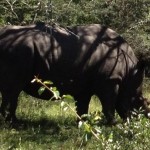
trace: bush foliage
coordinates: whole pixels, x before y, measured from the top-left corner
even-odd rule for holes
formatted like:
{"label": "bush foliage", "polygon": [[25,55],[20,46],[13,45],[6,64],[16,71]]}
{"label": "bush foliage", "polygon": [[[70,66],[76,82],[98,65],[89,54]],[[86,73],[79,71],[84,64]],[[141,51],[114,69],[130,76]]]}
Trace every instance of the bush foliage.
{"label": "bush foliage", "polygon": [[123,32],[130,28],[137,27],[140,23],[144,24],[148,22],[149,8],[149,0],[1,0],[0,11],[1,14],[0,21],[1,24],[29,24],[33,23],[38,20],[49,22],[53,20],[54,21],[59,23],[63,25],[83,24],[94,23],[99,23],[107,25],[112,27],[118,30]]}

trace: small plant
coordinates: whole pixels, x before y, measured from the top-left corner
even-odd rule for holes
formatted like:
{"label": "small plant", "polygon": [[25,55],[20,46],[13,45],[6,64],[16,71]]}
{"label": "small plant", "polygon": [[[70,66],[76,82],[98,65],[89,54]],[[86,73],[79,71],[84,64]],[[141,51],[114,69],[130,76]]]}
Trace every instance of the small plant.
{"label": "small plant", "polygon": [[[38,91],[39,94],[41,95],[46,89],[51,93],[53,94],[52,98],[50,100],[54,99],[57,100],[61,100],[61,101],[60,105],[63,111],[67,111],[69,109],[73,112],[78,119],[79,121],[78,125],[79,129],[82,129],[84,133],[83,138],[83,140],[87,142],[93,136],[98,140],[100,140],[99,136],[101,132],[99,128],[97,126],[97,122],[98,122],[100,118],[100,114],[95,112],[96,113],[90,114],[84,114],[84,115],[80,117],[74,109],[70,106],[68,102],[73,100],[73,97],[70,95],[66,95],[60,96],[60,94],[56,87],[48,87],[54,83],[50,81],[43,81],[35,76],[35,78],[31,81],[32,83],[36,82],[40,84],[41,84],[41,86]],[[85,117],[86,119],[84,122]]]}

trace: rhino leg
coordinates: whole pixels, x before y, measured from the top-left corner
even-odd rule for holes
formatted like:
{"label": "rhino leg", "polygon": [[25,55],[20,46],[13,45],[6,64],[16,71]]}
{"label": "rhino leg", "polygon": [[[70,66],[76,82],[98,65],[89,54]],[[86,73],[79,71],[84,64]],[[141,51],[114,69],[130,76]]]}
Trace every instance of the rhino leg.
{"label": "rhino leg", "polygon": [[116,106],[116,110],[120,117],[124,120],[126,120],[129,115],[129,111],[126,106],[123,102],[117,101]]}
{"label": "rhino leg", "polygon": [[80,116],[84,115],[82,114],[87,114],[88,112],[89,104],[91,97],[91,93],[90,95],[88,91],[84,91],[86,92],[83,92],[78,95],[74,96],[74,97],[77,102],[76,103],[77,109],[76,107],[77,111],[77,114]]}
{"label": "rhino leg", "polygon": [[8,106],[8,101],[5,101],[3,97],[2,100],[2,104],[1,102],[0,112],[4,118],[6,115],[6,110]]}
{"label": "rhino leg", "polygon": [[107,123],[108,124],[112,125],[116,123],[115,116],[115,107],[117,99],[119,89],[119,85],[113,81],[108,82],[102,89],[101,87],[101,89],[97,95],[99,98],[101,102],[102,106],[102,110],[105,117],[106,117]]}
{"label": "rhino leg", "polygon": [[120,89],[119,94],[117,99],[116,106],[116,110],[120,117],[125,121],[127,120],[127,117],[130,117],[131,113],[132,108],[131,110],[132,105],[131,102],[131,97],[128,96],[128,94],[125,89],[121,88]]}
{"label": "rhino leg", "polygon": [[15,116],[17,106],[18,98],[19,93],[17,93],[12,91],[6,92],[6,91],[4,92],[3,90],[2,94],[2,98],[1,109],[1,113],[4,117],[6,120],[6,121],[10,121],[13,122],[17,121],[16,114]]}
{"label": "rhino leg", "polygon": [[108,98],[103,98],[103,100],[101,102],[102,106],[102,110],[105,117],[106,117],[107,123],[108,124],[115,124],[116,122],[115,117],[114,119],[115,113],[115,108],[114,104],[109,101],[115,102],[115,100],[111,98],[107,97]]}

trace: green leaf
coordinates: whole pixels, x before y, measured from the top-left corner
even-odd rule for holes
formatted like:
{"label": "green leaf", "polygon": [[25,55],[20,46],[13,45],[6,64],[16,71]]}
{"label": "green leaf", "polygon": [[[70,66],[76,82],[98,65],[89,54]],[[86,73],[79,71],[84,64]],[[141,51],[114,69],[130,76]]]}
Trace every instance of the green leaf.
{"label": "green leaf", "polygon": [[65,102],[63,100],[60,105],[62,107],[66,106],[65,105]]}
{"label": "green leaf", "polygon": [[84,122],[83,124],[84,126],[84,131],[89,132],[91,132],[91,128],[90,125]]}
{"label": "green leaf", "polygon": [[51,89],[53,92],[57,91],[57,88],[55,87],[51,87]]}
{"label": "green leaf", "polygon": [[113,133],[111,132],[108,139],[109,142],[113,142]]}
{"label": "green leaf", "polygon": [[64,109],[62,110],[67,111],[68,107],[64,107]]}
{"label": "green leaf", "polygon": [[83,125],[83,121],[79,121],[78,126],[78,128],[81,128]]}
{"label": "green leaf", "polygon": [[43,86],[39,88],[38,93],[40,95],[45,91],[45,87]]}
{"label": "green leaf", "polygon": [[85,135],[85,140],[86,142],[91,139],[92,135],[92,133],[90,132],[86,132]]}
{"label": "green leaf", "polygon": [[101,134],[102,133],[101,129],[95,127],[94,129],[95,129],[98,134]]}
{"label": "green leaf", "polygon": [[34,79],[30,82],[32,83],[36,82],[36,79]]}
{"label": "green leaf", "polygon": [[100,120],[102,118],[98,115],[97,114],[94,118],[94,121]]}
{"label": "green leaf", "polygon": [[53,83],[54,82],[48,80],[43,82],[45,84],[52,85]]}
{"label": "green leaf", "polygon": [[68,101],[69,102],[73,102],[74,100],[74,98],[70,95],[64,95],[63,94],[62,99]]}
{"label": "green leaf", "polygon": [[57,100],[58,99],[60,98],[60,94],[59,91],[53,91],[54,96]]}

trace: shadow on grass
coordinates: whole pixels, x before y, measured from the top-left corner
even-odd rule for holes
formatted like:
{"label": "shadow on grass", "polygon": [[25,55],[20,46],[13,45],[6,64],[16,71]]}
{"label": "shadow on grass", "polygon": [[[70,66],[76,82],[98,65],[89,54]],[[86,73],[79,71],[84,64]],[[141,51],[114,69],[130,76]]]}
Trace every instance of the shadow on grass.
{"label": "shadow on grass", "polygon": [[[21,119],[16,123],[11,124],[9,123],[3,122],[0,118],[0,132],[7,140],[8,141],[3,141],[3,143],[7,142],[8,143],[14,143],[14,146],[12,147],[18,147],[19,142],[18,144],[19,139],[21,139],[21,142],[24,143],[31,143],[31,142],[37,145],[45,145],[47,149],[48,148],[47,146],[53,143],[62,143],[71,139],[71,138],[78,137],[78,130],[76,122],[71,118],[67,118],[62,120],[62,118],[53,119],[53,118],[48,119],[46,118],[42,118],[38,120]],[[47,143],[48,145],[45,144]]]}
{"label": "shadow on grass", "polygon": [[23,129],[25,130],[29,128],[38,128],[40,127],[44,129],[54,128],[59,129],[59,127],[63,126],[66,127],[72,126],[77,127],[77,124],[74,118],[69,117],[67,118],[60,117],[54,118],[50,118],[42,117],[38,119],[24,119],[24,118],[22,119],[18,119],[17,122],[12,123],[10,122],[5,122],[4,119],[0,118],[0,128],[5,126],[5,125],[9,128],[13,128],[17,130]]}

